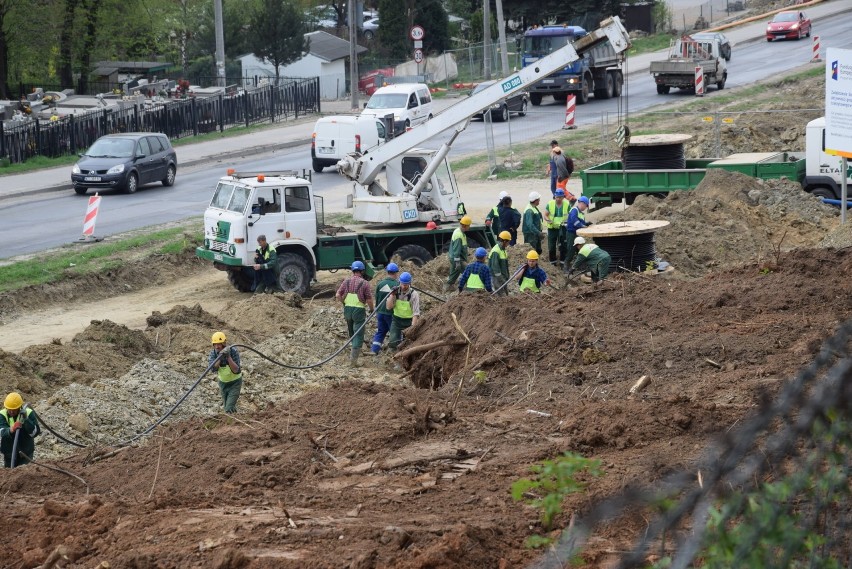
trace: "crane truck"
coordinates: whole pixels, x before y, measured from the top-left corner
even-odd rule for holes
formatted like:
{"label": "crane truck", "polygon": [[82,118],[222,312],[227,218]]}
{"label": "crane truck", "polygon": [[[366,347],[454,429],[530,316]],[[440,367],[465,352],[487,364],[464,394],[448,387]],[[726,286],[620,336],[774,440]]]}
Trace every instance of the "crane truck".
{"label": "crane truck", "polygon": [[[219,180],[204,216],[204,241],[195,254],[226,273],[233,286],[241,291],[250,291],[253,279],[254,251],[257,236],[263,234],[277,253],[278,284],[282,290],[305,295],[320,270],[347,269],[355,259],[365,262],[368,276],[395,256],[420,266],[448,249],[455,223],[467,213],[447,158],[452,144],[468,125],[472,116],[490,108],[493,104],[544,79],[553,72],[582,58],[584,53],[607,41],[618,54],[629,49],[629,36],[618,17],[603,21],[600,28],[470,97],[464,99],[425,122],[367,154],[351,153],[338,162],[338,171],[353,183],[350,197],[356,227],[334,227],[325,222],[323,198],[314,194],[309,171],[253,172],[230,172]],[[467,235],[469,247],[493,245],[494,235],[484,225],[472,225]],[[454,126],[456,130],[438,150],[422,149],[420,145]]]}

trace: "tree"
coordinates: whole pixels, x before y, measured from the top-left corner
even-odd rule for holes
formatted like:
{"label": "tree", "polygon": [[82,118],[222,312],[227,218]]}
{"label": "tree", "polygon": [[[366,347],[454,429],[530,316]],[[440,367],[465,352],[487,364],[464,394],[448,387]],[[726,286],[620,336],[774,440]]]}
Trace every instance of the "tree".
{"label": "tree", "polygon": [[409,30],[415,24],[422,25],[425,31],[424,46],[426,52],[441,52],[449,47],[449,24],[447,15],[440,0],[379,0],[380,25],[378,32],[378,36],[381,47],[387,57],[398,59],[409,59],[414,46],[409,38]]}
{"label": "tree", "polygon": [[411,44],[408,39],[407,18],[407,3],[399,0],[379,0],[380,24],[378,30],[378,39],[383,53],[386,57],[397,60],[406,58],[411,50]]}
{"label": "tree", "polygon": [[280,66],[296,61],[308,48],[308,44],[304,36],[305,32],[304,17],[301,11],[289,0],[261,0],[251,16],[250,21],[250,46],[254,54],[275,67],[276,81],[277,85],[280,75]]}
{"label": "tree", "polygon": [[417,3],[417,10],[414,16],[414,23],[422,26],[426,33],[424,39],[424,51],[427,53],[439,53],[444,51],[449,48],[450,43],[449,22],[447,13],[439,0],[424,0]]}

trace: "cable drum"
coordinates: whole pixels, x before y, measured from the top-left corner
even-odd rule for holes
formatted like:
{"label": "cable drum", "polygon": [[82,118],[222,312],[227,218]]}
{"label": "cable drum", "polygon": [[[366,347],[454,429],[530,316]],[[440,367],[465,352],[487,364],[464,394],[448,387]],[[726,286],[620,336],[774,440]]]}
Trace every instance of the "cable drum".
{"label": "cable drum", "polygon": [[650,146],[629,146],[624,149],[624,169],[631,170],[664,169],[684,169],[686,165],[685,153],[683,144],[670,144]]}
{"label": "cable drum", "polygon": [[617,237],[595,237],[594,242],[611,255],[610,272],[619,271],[645,271],[649,262],[656,261],[657,257],[654,232],[645,234]]}

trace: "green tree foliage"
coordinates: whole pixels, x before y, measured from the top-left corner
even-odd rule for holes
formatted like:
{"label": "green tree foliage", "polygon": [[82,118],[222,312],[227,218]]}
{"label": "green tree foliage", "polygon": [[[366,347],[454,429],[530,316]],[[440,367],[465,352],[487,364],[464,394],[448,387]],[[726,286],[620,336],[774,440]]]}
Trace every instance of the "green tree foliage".
{"label": "green tree foliage", "polygon": [[570,2],[563,0],[504,0],[504,14],[507,19],[522,20],[528,26],[555,23],[567,23],[575,25],[582,25],[591,29],[596,28],[602,16],[607,16],[620,13],[620,1],[612,0],[575,0]]}
{"label": "green tree foliage", "polygon": [[403,59],[409,57],[412,47],[408,35],[408,11],[407,2],[398,0],[379,0],[380,25],[378,29],[378,37],[382,53],[385,57],[393,59]]}
{"label": "green tree foliage", "polygon": [[250,37],[249,44],[254,54],[275,67],[276,83],[280,75],[280,66],[288,64],[300,58],[309,47],[304,37],[305,30],[303,14],[299,8],[289,0],[261,0],[250,17]]}
{"label": "green tree foliage", "polygon": [[[470,18],[470,25],[471,27],[469,32],[470,42],[477,43],[483,42],[483,29],[483,11],[479,9],[473,12]],[[498,38],[498,31],[496,19],[496,14],[492,11],[490,20],[491,36],[491,40],[494,41]]]}
{"label": "green tree foliage", "polygon": [[447,13],[440,0],[423,0],[417,3],[417,9],[414,16],[414,23],[422,26],[426,32],[424,39],[424,52],[431,54],[439,53],[450,48],[449,22]]}

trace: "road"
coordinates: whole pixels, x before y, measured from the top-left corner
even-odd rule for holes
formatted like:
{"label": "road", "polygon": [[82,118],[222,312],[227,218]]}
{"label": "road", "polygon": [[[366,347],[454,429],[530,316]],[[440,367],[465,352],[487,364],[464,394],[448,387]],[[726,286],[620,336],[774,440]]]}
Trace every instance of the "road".
{"label": "road", "polygon": [[[216,181],[229,167],[257,171],[307,168],[310,164],[309,148],[301,148],[242,160],[179,170],[175,187],[169,188],[154,185],[143,188],[134,195],[104,193],[95,235],[107,236],[147,226],[174,221],[202,214],[209,200]],[[69,190],[66,195],[47,194],[5,201],[0,209],[4,219],[0,240],[4,245],[2,258],[31,253],[73,242],[81,233],[86,201]],[[728,87],[741,86],[772,77],[810,60],[812,45],[810,40],[769,43],[761,40],[736,46],[729,67]],[[530,107],[530,113],[525,117],[493,125],[495,141],[508,142],[510,127],[513,142],[537,138],[563,124],[564,106],[546,98],[541,107]],[[665,96],[657,94],[653,82],[646,72],[628,76],[626,92],[628,108],[633,112],[690,96],[687,92],[675,92]],[[325,173],[314,176],[315,192],[326,199],[326,211],[342,210],[349,185],[330,168]],[[848,34],[852,13],[815,23],[814,33],[820,35],[824,46],[852,48],[852,35]],[[458,138],[450,157],[479,152],[485,147],[484,123],[475,122]],[[593,101],[577,109],[577,123],[581,125],[600,122],[602,113],[616,114],[617,100]],[[712,102],[716,87],[710,87],[706,100]],[[435,147],[449,134],[445,133],[435,141]],[[814,106],[814,102],[802,101],[803,106]]]}

